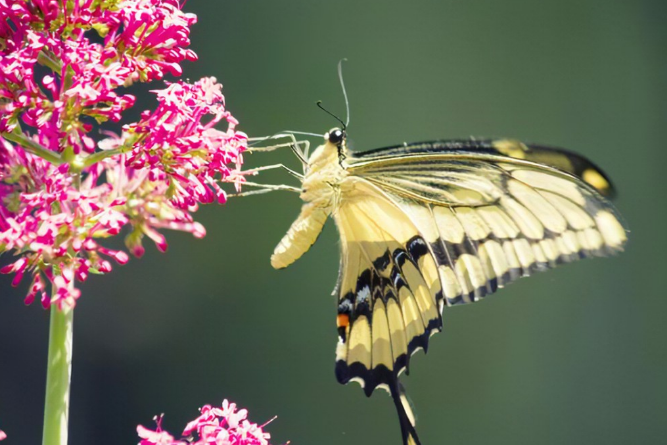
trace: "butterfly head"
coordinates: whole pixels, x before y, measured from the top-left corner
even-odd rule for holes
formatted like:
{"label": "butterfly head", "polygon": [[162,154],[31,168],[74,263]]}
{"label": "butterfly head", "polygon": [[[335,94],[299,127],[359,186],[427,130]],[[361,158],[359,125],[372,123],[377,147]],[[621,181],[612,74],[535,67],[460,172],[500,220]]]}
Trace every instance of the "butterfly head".
{"label": "butterfly head", "polygon": [[346,134],[345,129],[341,129],[336,127],[332,129],[324,135],[324,138],[327,143],[333,145],[337,149],[339,160],[340,162],[346,158],[346,153],[347,149],[346,144]]}
{"label": "butterfly head", "polygon": [[338,128],[332,128],[329,132],[325,134],[325,139],[334,145],[338,146],[342,145],[346,137],[345,131]]}

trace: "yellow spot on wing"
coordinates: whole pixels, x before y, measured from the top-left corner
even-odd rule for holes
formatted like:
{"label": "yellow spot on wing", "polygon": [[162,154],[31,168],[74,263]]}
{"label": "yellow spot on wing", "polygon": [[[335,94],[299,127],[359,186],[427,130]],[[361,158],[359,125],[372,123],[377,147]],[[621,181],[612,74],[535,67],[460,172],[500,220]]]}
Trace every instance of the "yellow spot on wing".
{"label": "yellow spot on wing", "polygon": [[490,227],[494,235],[499,238],[515,238],[520,233],[519,229],[512,219],[508,216],[506,212],[496,206],[492,205],[478,208],[477,211],[480,214]]}
{"label": "yellow spot on wing", "polygon": [[482,218],[477,213],[474,209],[465,207],[454,208],[455,214],[461,223],[468,237],[474,240],[480,240],[485,238],[490,234],[491,230]]}
{"label": "yellow spot on wing", "polygon": [[556,233],[562,233],[566,228],[567,224],[561,213],[556,210],[553,205],[548,202],[543,196],[530,187],[516,180],[510,180],[508,183],[509,192],[516,198],[535,216],[536,216],[544,227]]}
{"label": "yellow spot on wing", "polygon": [[578,238],[580,243],[584,249],[592,250],[596,250],[602,247],[603,241],[602,237],[598,231],[592,228],[589,228],[582,231],[577,232]]}
{"label": "yellow spot on wing", "polygon": [[493,143],[494,147],[501,153],[510,157],[520,159],[524,159],[527,157],[525,152],[526,146],[518,141],[514,140],[498,140]]}
{"label": "yellow spot on wing", "polygon": [[374,304],[373,310],[372,331],[372,367],[374,368],[380,365],[384,365],[389,370],[393,370],[393,363],[388,322],[384,304],[381,300],[377,300]]}
{"label": "yellow spot on wing", "polygon": [[578,253],[580,249],[580,244],[577,236],[574,231],[569,230],[560,236],[563,242],[566,247],[567,253]]}
{"label": "yellow spot on wing", "polygon": [[351,328],[348,350],[347,362],[349,363],[360,362],[370,369],[371,361],[371,334],[369,322],[366,316],[361,315],[355,320]]}
{"label": "yellow spot on wing", "polygon": [[502,246],[504,253],[508,263],[508,266],[513,269],[521,269],[521,264],[517,256],[517,254],[512,241],[505,241]]}
{"label": "yellow spot on wing", "polygon": [[488,278],[501,277],[508,272],[508,266],[504,251],[498,242],[491,240],[489,240],[480,245],[478,249],[479,258],[484,268],[485,273]]}
{"label": "yellow spot on wing", "polygon": [[437,293],[441,291],[442,288],[437,270],[437,265],[430,253],[421,257],[418,264],[421,272],[428,287],[430,295],[434,298]]}
{"label": "yellow spot on wing", "polygon": [[536,262],[543,263],[547,263],[547,259],[544,252],[538,243],[531,243],[531,245],[533,252],[534,253]]}
{"label": "yellow spot on wing", "polygon": [[459,220],[455,216],[449,208],[437,206],[433,208],[433,214],[435,218],[437,227],[442,238],[447,241],[457,244],[463,242],[465,234],[464,230]]}
{"label": "yellow spot on wing", "polygon": [[582,178],[585,182],[602,192],[609,191],[610,185],[606,179],[595,169],[590,168],[585,170],[582,174]]}
{"label": "yellow spot on wing", "polygon": [[556,194],[548,192],[542,192],[546,198],[565,218],[570,226],[576,230],[582,230],[589,227],[593,227],[594,223],[593,220],[587,212],[581,207],[570,200]]}
{"label": "yellow spot on wing", "polygon": [[443,290],[445,297],[451,299],[456,297],[461,294],[461,288],[459,284],[459,280],[454,272],[451,268],[447,266],[442,265],[437,268],[443,283]]}
{"label": "yellow spot on wing", "polygon": [[531,247],[529,242],[525,239],[517,239],[512,242],[517,257],[521,265],[524,269],[528,269],[532,265],[535,263],[535,258],[534,253]]}
{"label": "yellow spot on wing", "polygon": [[553,239],[544,239],[538,243],[547,259],[552,263],[556,261],[560,253],[558,247]]}
{"label": "yellow spot on wing", "polygon": [[406,329],[406,337],[409,341],[413,338],[417,337],[424,332],[425,326],[422,321],[417,304],[410,290],[406,287],[402,287],[399,291],[399,299],[401,306],[404,322]]}
{"label": "yellow spot on wing", "polygon": [[627,239],[625,230],[613,214],[606,210],[602,210],[597,213],[595,220],[602,235],[602,236],[607,244],[612,247],[620,247]]}
{"label": "yellow spot on wing", "polygon": [[393,361],[397,360],[400,355],[407,354],[407,342],[404,321],[399,307],[395,300],[389,298],[387,305],[387,315],[391,340],[392,347]]}
{"label": "yellow spot on wing", "polygon": [[585,199],[576,183],[564,178],[542,172],[526,169],[519,169],[512,172],[512,176],[526,184],[537,189],[550,191],[565,197],[578,204],[583,206],[585,203]]}
{"label": "yellow spot on wing", "polygon": [[460,255],[456,265],[457,272],[459,269],[459,264],[465,265],[464,269],[461,269],[461,273],[465,273],[473,289],[483,287],[486,285],[486,278],[482,266],[478,257],[470,254],[463,254]]}
{"label": "yellow spot on wing", "polygon": [[429,321],[438,317],[437,311],[434,298],[430,293],[430,288],[424,281],[420,273],[412,263],[407,260],[402,267],[404,278],[408,284],[415,298],[425,324]]}
{"label": "yellow spot on wing", "polygon": [[542,239],[544,236],[544,228],[538,219],[530,211],[513,199],[509,198],[504,198],[500,200],[502,205],[526,237],[533,239]]}

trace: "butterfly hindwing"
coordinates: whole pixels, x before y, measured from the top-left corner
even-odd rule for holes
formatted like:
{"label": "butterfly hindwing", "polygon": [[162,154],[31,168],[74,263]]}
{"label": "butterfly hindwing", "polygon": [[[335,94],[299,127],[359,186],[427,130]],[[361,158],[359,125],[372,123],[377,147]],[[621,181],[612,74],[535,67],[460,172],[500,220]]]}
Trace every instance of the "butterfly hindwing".
{"label": "butterfly hindwing", "polygon": [[[378,385],[388,390],[394,399],[405,444],[420,444],[414,429],[414,417],[398,379],[399,374],[408,366],[411,354],[422,348],[427,349],[429,336],[441,329],[442,290],[434,261],[416,228],[402,210],[368,183],[368,190],[358,184],[361,193],[342,204],[334,216],[342,238],[342,270],[340,275],[338,317],[339,343],[337,348],[336,375],[339,382],[359,381],[368,397]],[[393,224],[382,224],[390,220]]]}
{"label": "butterfly hindwing", "polygon": [[[415,245],[415,239],[419,239],[419,232],[402,210],[380,193],[369,183],[357,196],[343,203],[334,217],[342,237],[342,270],[339,288],[339,329],[340,339],[337,364],[337,377],[343,383],[357,379],[369,396],[377,385],[388,385],[408,364],[409,356],[418,349],[427,347],[428,336],[442,327],[438,301],[441,295],[440,283],[432,257],[425,255]],[[393,224],[382,224],[390,220]]]}

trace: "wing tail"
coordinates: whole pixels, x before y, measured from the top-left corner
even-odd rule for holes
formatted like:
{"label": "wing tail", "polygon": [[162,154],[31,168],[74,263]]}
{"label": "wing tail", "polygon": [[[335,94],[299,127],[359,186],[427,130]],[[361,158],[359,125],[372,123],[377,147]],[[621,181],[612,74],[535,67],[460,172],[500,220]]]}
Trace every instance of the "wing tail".
{"label": "wing tail", "polygon": [[415,419],[414,414],[405,393],[403,385],[396,378],[390,386],[390,392],[397,410],[404,445],[421,445],[421,443],[416,432],[415,425]]}

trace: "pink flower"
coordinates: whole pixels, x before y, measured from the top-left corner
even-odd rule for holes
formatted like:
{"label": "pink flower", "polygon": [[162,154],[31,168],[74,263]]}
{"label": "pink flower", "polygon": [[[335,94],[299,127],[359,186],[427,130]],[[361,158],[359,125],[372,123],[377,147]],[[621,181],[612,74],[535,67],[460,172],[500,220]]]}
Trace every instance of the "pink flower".
{"label": "pink flower", "polygon": [[140,425],[137,426],[137,430],[138,436],[142,439],[138,445],[186,445],[188,442],[178,441],[167,432],[162,430],[161,425],[163,415],[154,417],[157,425],[156,430],[150,430]]}
{"label": "pink flower", "polygon": [[[167,184],[170,188],[174,204],[182,209],[196,208],[197,203],[226,202],[226,195],[216,182],[217,178],[228,180],[241,177],[238,171],[228,167],[231,162],[238,166],[243,161],[240,155],[247,145],[247,137],[242,133],[233,131],[237,122],[224,107],[224,97],[221,92],[222,86],[213,78],[204,78],[192,85],[182,82],[169,84],[165,90],[157,91],[159,105],[154,112],[144,112],[140,122],[124,127],[125,131],[136,136],[138,140],[128,159],[128,165],[137,168],[149,168],[151,180]],[[222,120],[227,120],[228,130],[224,132],[212,128]]]}
{"label": "pink flower", "polygon": [[[92,124],[81,117],[89,117],[101,122],[108,120],[119,121],[122,112],[134,104],[134,96],[114,93],[115,88],[137,81],[148,81],[162,78],[167,73],[181,75],[180,61],[196,59],[196,53],[186,48],[189,44],[189,26],[196,22],[196,15],[183,13],[180,9],[180,2],[175,0],[123,0],[119,2],[78,1],[71,5],[55,0],[35,2],[20,0],[5,0],[0,3],[0,14],[3,18],[0,28],[0,39],[4,44],[0,54],[0,97],[4,102],[0,124],[0,131],[12,131],[21,119],[27,125],[39,129],[50,143],[44,144],[48,149],[60,152],[69,146],[76,154],[82,150],[93,152],[94,145],[86,135],[92,128]],[[92,27],[104,38],[104,44],[90,42],[85,34]],[[46,65],[54,72],[35,76],[36,64]]]}
{"label": "pink flower", "polygon": [[[0,252],[16,255],[0,272],[14,274],[13,285],[18,285],[27,274],[33,276],[25,299],[26,305],[39,298],[43,306],[73,306],[80,295],[75,283],[95,274],[110,273],[113,262],[124,265],[129,259],[127,253],[105,247],[105,239],[126,232],[125,243],[131,254],[141,256],[145,251],[142,241],[147,236],[161,252],[168,248],[162,229],[186,231],[201,239],[207,231],[191,216],[201,203],[224,202],[227,197],[218,182],[244,182],[240,168],[248,137],[234,130],[237,122],[226,109],[220,83],[209,77],[192,84],[182,82],[168,83],[164,90],[155,90],[159,104],[155,111],[145,111],[140,122],[126,124],[122,135],[107,134],[99,141],[92,131],[96,122],[121,121],[123,112],[134,105],[135,97],[118,92],[118,88],[139,81],[161,79],[166,73],[181,75],[180,62],[197,58],[189,46],[189,26],[196,22],[196,16],[182,12],[178,0],[121,0],[117,2],[39,0],[0,0],[0,131],[5,139],[0,144]],[[94,29],[104,41],[95,43],[88,38]],[[226,132],[212,128],[221,121],[227,121]]]}
{"label": "pink flower", "polygon": [[123,64],[133,71],[132,79],[144,81],[161,79],[166,72],[179,77],[182,73],[180,62],[184,60],[194,61],[198,58],[194,52],[185,48],[189,45],[189,27],[196,22],[196,15],[186,14],[180,10],[180,2],[175,0],[151,0],[129,1],[125,0],[119,5],[114,24],[109,23],[109,30],[105,40],[105,46],[118,48],[123,54]]}
{"label": "pink flower", "polygon": [[0,430],[0,440],[3,440],[7,438],[6,432],[5,434],[4,431]]}
{"label": "pink flower", "polygon": [[[38,157],[25,152],[20,148],[4,142],[0,147],[0,181],[4,185],[0,207],[0,253],[10,250],[23,253],[18,260],[0,269],[1,273],[15,273],[14,285],[18,285],[25,272],[31,272],[34,277],[25,303],[30,304],[38,294],[45,308],[54,302],[73,304],[80,294],[71,284],[75,278],[84,281],[90,270],[101,273],[110,271],[110,264],[103,256],[112,258],[121,264],[127,262],[127,254],[102,247],[94,239],[117,234],[129,220],[120,207],[123,201],[116,198],[113,187],[106,183],[98,184],[87,179],[82,181],[78,188],[73,185],[74,176],[70,174],[68,163],[57,167]],[[53,301],[46,294],[44,276],[55,288]]]}
{"label": "pink flower", "polygon": [[188,423],[182,434],[181,440],[176,440],[170,435],[161,429],[162,416],[156,417],[157,429],[153,431],[139,425],[136,430],[142,440],[139,445],[179,445],[183,444],[200,445],[269,445],[270,434],[263,431],[264,427],[268,422],[261,426],[247,420],[247,410],[243,409],[237,411],[236,404],[230,403],[225,399],[220,407],[214,407],[206,405],[200,409],[200,416]]}

